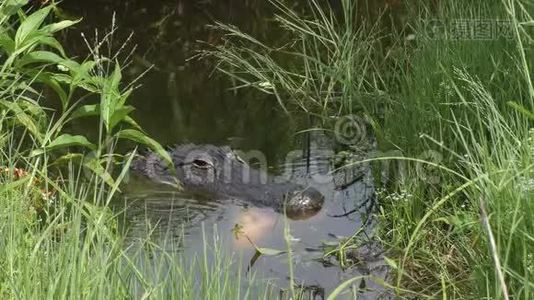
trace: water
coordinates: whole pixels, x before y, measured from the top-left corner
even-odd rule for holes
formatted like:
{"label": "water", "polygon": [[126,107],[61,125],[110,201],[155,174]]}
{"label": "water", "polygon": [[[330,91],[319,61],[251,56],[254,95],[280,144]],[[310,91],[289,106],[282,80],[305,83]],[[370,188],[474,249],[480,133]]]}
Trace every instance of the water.
{"label": "water", "polygon": [[171,1],[167,0],[151,1],[117,1],[101,0],[97,1],[66,1],[63,6],[66,12],[76,17],[85,17],[79,28],[68,36],[69,50],[83,57],[88,51],[80,36],[81,30],[90,41],[94,39],[96,28],[100,39],[111,26],[114,12],[117,28],[113,39],[116,43],[111,51],[119,49],[133,30],[134,34],[129,41],[129,49],[136,45],[137,49],[126,71],[125,77],[132,79],[144,72],[150,65],[155,66],[142,80],[142,86],[137,89],[130,100],[137,109],[133,115],[148,133],[161,143],[169,145],[186,142],[220,144],[226,144],[244,149],[257,149],[262,151],[271,162],[279,161],[293,146],[296,121],[280,111],[274,98],[250,91],[230,92],[231,83],[224,77],[214,72],[212,63],[206,61],[188,60],[203,46],[196,41],[217,41],[217,33],[205,27],[215,20],[228,21],[253,32],[265,32],[267,25],[260,13],[268,12],[266,1]]}
{"label": "water", "polygon": [[[252,91],[231,91],[229,80],[213,72],[213,65],[206,61],[188,60],[200,46],[196,41],[201,40],[215,43],[218,35],[204,26],[216,20],[236,24],[245,30],[263,38],[273,38],[266,20],[271,11],[265,1],[172,1],[168,0],[152,1],[74,1],[62,3],[65,13],[86,18],[82,24],[67,35],[70,50],[81,55],[88,52],[80,38],[80,31],[90,38],[97,28],[100,35],[111,25],[114,10],[118,27],[114,39],[119,49],[125,39],[138,47],[127,70],[126,78],[134,78],[143,72],[147,66],[154,64],[154,68],[142,80],[142,85],[133,94],[132,103],[137,109],[134,116],[150,135],[163,144],[169,145],[188,142],[227,145],[247,151],[258,150],[264,155],[273,174],[290,170],[294,181],[313,186],[325,194],[325,206],[318,214],[306,220],[287,220],[291,231],[296,283],[311,286],[319,286],[327,294],[344,280],[360,275],[386,276],[381,255],[369,256],[356,268],[342,270],[334,258],[322,259],[322,246],[352,235],[366,223],[366,210],[372,202],[373,187],[369,168],[359,168],[354,171],[364,178],[340,189],[351,181],[352,171],[332,173],[333,169],[330,159],[333,154],[332,145],[312,137],[310,157],[305,159],[305,135],[295,133],[310,126],[296,115],[291,117],[278,109],[275,99]],[[202,234],[218,237],[222,248],[243,258],[245,267],[255,254],[255,249],[243,234],[237,239],[233,233],[237,225],[257,246],[283,250],[287,248],[283,233],[284,217],[267,208],[257,208],[226,199],[200,199],[133,178],[123,199],[115,205],[122,213],[128,243],[133,244],[149,236],[163,248],[180,249],[187,257],[203,250]],[[250,269],[262,280],[268,280],[280,289],[288,286],[287,255],[261,256]],[[373,226],[366,225],[363,230],[371,234]],[[376,294],[368,293],[366,297],[373,298]],[[128,40],[131,30],[136,33]]]}
{"label": "water", "polygon": [[[194,255],[202,251],[204,243],[200,236],[217,237],[223,249],[243,259],[244,271],[254,256],[256,251],[252,243],[259,247],[282,250],[288,249],[284,235],[285,217],[268,208],[258,208],[228,199],[198,199],[140,179],[136,179],[128,185],[129,189],[124,200],[124,214],[126,222],[128,244],[144,240],[149,235],[151,241],[170,251],[178,248],[187,255]],[[338,243],[340,239],[351,236],[363,226],[365,232],[372,234],[371,222],[364,213],[372,207],[373,186],[369,167],[360,167],[333,174],[326,157],[315,155],[325,152],[312,148],[310,161],[304,159],[291,163],[291,169],[297,182],[317,188],[325,197],[325,205],[317,215],[305,220],[287,220],[291,235],[295,279],[298,284],[321,287],[327,294],[340,283],[355,276],[372,274],[376,276],[385,277],[384,262],[378,257],[367,256],[368,261],[361,263],[358,268],[342,270],[334,258],[323,259],[323,245]],[[260,280],[267,280],[276,287],[287,288],[289,274],[287,256],[283,254],[275,256],[261,256],[253,265],[251,269]],[[353,176],[352,171],[359,178],[364,177],[345,188],[339,188]],[[237,225],[242,233],[237,237],[233,234]],[[306,178],[304,174],[310,174],[310,169],[313,176]]]}

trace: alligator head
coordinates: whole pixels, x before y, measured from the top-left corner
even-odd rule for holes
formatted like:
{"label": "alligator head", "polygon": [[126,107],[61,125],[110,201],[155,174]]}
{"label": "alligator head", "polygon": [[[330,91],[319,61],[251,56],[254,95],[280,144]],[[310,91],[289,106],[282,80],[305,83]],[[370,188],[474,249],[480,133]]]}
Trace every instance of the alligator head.
{"label": "alligator head", "polygon": [[173,160],[174,171],[154,152],[133,160],[131,169],[156,182],[170,184],[179,183],[185,192],[202,194],[220,199],[225,198],[236,199],[255,206],[264,207],[270,207],[279,212],[284,214],[293,219],[304,219],[315,215],[322,207],[325,198],[320,192],[313,188],[300,185],[283,178],[270,175],[264,170],[255,169],[251,167],[233,151],[227,146],[222,147],[211,145],[201,145],[189,144],[176,146],[168,152]]}

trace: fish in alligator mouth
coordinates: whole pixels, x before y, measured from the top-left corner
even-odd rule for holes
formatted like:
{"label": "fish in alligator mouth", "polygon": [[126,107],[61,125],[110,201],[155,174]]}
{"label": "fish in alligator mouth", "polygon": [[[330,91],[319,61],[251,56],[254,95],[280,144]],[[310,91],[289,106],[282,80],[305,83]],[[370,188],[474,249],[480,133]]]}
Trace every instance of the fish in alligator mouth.
{"label": "fish in alligator mouth", "polygon": [[272,207],[276,212],[285,213],[290,219],[306,219],[318,213],[321,209],[324,202],[324,197],[318,190],[295,183],[280,176],[273,176],[262,170],[251,167],[233,151],[227,146],[185,144],[176,146],[168,151],[173,162],[174,170],[157,153],[151,153],[135,158],[130,167],[133,171],[155,182],[168,184],[179,183],[185,193],[200,194],[219,199],[224,198],[236,199],[250,205],[261,207]]}

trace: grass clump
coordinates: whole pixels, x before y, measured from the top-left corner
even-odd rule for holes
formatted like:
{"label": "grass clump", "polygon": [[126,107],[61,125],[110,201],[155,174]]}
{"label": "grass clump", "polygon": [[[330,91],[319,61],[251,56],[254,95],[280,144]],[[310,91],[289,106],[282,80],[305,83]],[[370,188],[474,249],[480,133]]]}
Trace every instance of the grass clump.
{"label": "grass clump", "polygon": [[[25,6],[27,1],[9,0],[0,2],[0,246],[0,298],[102,299],[149,298],[208,299],[269,298],[269,288],[255,288],[253,278],[247,278],[248,286],[243,285],[240,272],[234,270],[235,259],[230,259],[221,252],[217,243],[197,257],[184,257],[181,251],[169,252],[152,243],[149,237],[133,246],[125,242],[123,233],[119,232],[116,212],[109,207],[110,201],[118,194],[134,154],[122,155],[115,151],[118,141],[128,140],[148,146],[170,161],[168,155],[158,143],[147,136],[130,115],[134,107],[128,106],[128,97],[134,89],[132,84],[124,85],[119,55],[105,50],[114,30],[92,46],[91,56],[80,62],[68,56],[54,34],[80,21],[67,20],[55,21],[53,5],[38,8]],[[95,120],[97,131],[96,137],[69,131],[71,122],[83,117]]]}
{"label": "grass clump", "polygon": [[351,16],[355,13],[356,5],[350,1],[341,1],[346,18],[337,18],[331,10],[326,10],[322,4],[314,0],[308,1],[310,18],[303,18],[284,1],[270,1],[275,9],[274,25],[278,26],[274,31],[284,37],[283,44],[270,44],[263,42],[231,25],[218,23],[214,26],[223,36],[224,43],[204,52],[204,55],[215,58],[218,62],[218,69],[227,74],[236,82],[235,88],[253,87],[265,93],[274,95],[281,107],[287,111],[297,109],[312,115],[320,116],[322,120],[331,115],[339,115],[356,110],[366,109],[372,98],[377,97],[384,86],[382,76],[376,63],[375,52],[379,46],[380,35],[374,30],[376,25],[362,26],[356,23]]}
{"label": "grass clump", "polygon": [[[219,68],[240,82],[237,87],[253,87],[275,95],[282,106],[293,105],[312,115],[321,116],[327,130],[334,129],[328,117],[358,112],[366,115],[377,138],[379,149],[400,154],[375,158],[378,163],[389,159],[404,163],[392,180],[380,180],[384,185],[377,193],[379,200],[380,237],[388,249],[388,259],[394,279],[391,283],[399,296],[426,298],[527,299],[532,297],[533,244],[532,211],[532,134],[530,129],[533,109],[532,58],[527,45],[531,42],[532,6],[520,0],[473,2],[449,0],[431,4],[420,1],[409,4],[408,20],[385,35],[381,23],[359,23],[357,8],[344,1],[343,13],[337,14],[311,0],[309,15],[298,14],[279,1],[272,2],[279,12],[275,19],[288,39],[285,44],[268,46],[234,27],[217,24],[227,37],[227,43],[208,52],[220,61]],[[491,26],[490,36],[480,38],[477,23]]]}

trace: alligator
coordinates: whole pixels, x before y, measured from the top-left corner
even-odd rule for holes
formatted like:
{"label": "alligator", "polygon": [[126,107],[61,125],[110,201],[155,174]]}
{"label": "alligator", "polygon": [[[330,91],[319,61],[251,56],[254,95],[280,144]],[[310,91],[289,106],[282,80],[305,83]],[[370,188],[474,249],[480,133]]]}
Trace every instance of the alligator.
{"label": "alligator", "polygon": [[149,152],[134,159],[131,165],[133,171],[157,183],[179,186],[185,193],[198,194],[219,199],[234,199],[259,207],[269,207],[280,213],[285,213],[290,219],[306,219],[320,211],[324,202],[324,196],[314,188],[301,185],[279,176],[270,175],[264,170],[253,168],[242,159],[228,146],[186,144],[176,146],[168,150],[174,166],[170,167],[157,153]]}

